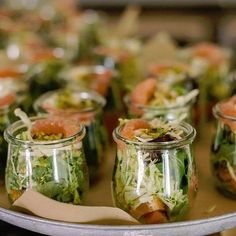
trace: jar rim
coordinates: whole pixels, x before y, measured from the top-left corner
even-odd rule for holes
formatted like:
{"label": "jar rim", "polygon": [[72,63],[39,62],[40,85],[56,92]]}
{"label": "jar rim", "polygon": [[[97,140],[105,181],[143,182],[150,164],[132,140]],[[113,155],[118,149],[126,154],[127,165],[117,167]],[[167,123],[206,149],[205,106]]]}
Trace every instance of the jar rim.
{"label": "jar rim", "polygon": [[[66,145],[66,144],[75,140],[76,139],[80,138],[81,141],[84,138],[85,134],[85,129],[84,125],[80,124],[79,123],[80,128],[79,129],[76,133],[69,137],[60,139],[59,140],[41,141],[36,141],[24,140],[17,138],[16,137],[14,134],[17,130],[24,128],[26,128],[26,125],[20,120],[18,120],[6,128],[4,132],[4,136],[5,140],[9,143],[13,143],[17,145],[33,146],[39,146],[43,145],[46,146],[62,144]],[[33,122],[37,120],[41,120],[46,119],[50,116],[33,116],[35,117],[30,117],[31,122]]]}
{"label": "jar rim", "polygon": [[226,120],[235,121],[236,123],[236,116],[225,115],[222,111],[220,107],[221,105],[222,104],[227,101],[228,101],[228,99],[224,99],[226,100],[223,100],[215,104],[212,109],[214,117],[217,118],[228,119]]}
{"label": "jar rim", "polygon": [[81,69],[85,69],[90,73],[94,73],[98,74],[103,73],[107,71],[108,71],[112,73],[112,76],[117,76],[119,74],[117,70],[112,68],[105,67],[104,65],[75,65],[77,66],[73,66],[67,69],[70,69],[68,70],[75,68]]}
{"label": "jar rim", "polygon": [[197,98],[194,98],[187,102],[182,104],[174,104],[170,106],[163,105],[163,106],[144,105],[136,103],[133,103],[130,98],[130,96],[129,94],[125,96],[124,99],[125,104],[129,107],[132,104],[136,106],[136,108],[141,109],[146,109],[155,111],[157,110],[161,111],[176,110],[185,108],[187,109],[189,108],[195,103],[196,99]]}
{"label": "jar rim", "polygon": [[196,135],[196,130],[191,125],[186,122],[181,122],[179,125],[186,134],[184,137],[178,140],[169,141],[163,142],[150,142],[144,143],[139,141],[135,141],[129,140],[124,137],[120,134],[120,132],[124,125],[120,125],[114,129],[113,134],[113,138],[116,142],[117,139],[118,141],[120,140],[127,144],[132,145],[138,146],[146,148],[151,148],[149,149],[156,148],[168,148],[166,149],[174,148],[179,146],[183,146],[192,142],[194,139]]}
{"label": "jar rim", "polygon": [[[98,94],[98,93],[88,89],[81,89],[78,88],[74,89],[69,89],[72,93],[81,95],[79,97],[90,98],[98,104],[100,106],[94,106],[90,108],[83,109],[74,111],[71,111],[72,114],[77,113],[82,113],[93,112],[99,109],[99,108],[103,108],[106,104],[106,102],[105,98]],[[48,99],[64,90],[62,89],[57,89],[59,90],[55,90],[47,92],[43,94],[38,98],[36,100],[33,105],[33,107],[36,112],[38,112],[42,109],[44,110],[46,109],[42,108],[42,105],[46,99]],[[62,110],[68,112],[68,109],[55,108],[59,111]]]}

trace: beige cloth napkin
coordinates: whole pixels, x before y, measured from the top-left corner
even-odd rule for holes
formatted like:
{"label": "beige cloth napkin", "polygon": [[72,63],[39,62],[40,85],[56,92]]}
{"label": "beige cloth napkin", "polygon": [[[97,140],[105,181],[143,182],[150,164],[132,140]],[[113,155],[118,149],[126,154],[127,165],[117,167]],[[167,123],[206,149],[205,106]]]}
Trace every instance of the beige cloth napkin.
{"label": "beige cloth napkin", "polygon": [[22,208],[40,217],[55,220],[74,223],[84,223],[107,224],[113,225],[130,224],[139,224],[139,222],[127,213],[119,208],[111,207],[81,206],[63,203],[53,200],[39,193],[29,189],[22,194],[20,198],[19,198],[14,202],[13,206]]}

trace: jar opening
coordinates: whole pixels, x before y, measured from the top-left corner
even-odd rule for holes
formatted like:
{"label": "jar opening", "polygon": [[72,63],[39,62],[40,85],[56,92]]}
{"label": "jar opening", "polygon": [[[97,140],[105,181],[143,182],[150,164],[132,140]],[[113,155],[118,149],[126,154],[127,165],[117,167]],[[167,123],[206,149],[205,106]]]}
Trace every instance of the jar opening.
{"label": "jar opening", "polygon": [[[228,120],[235,122],[236,122],[236,115],[234,116],[230,115],[226,115],[222,110],[221,108],[222,104],[225,104],[223,103],[227,102],[227,100],[223,101],[222,101],[218,103],[214,106],[212,110],[213,110],[213,114],[217,119],[220,118]],[[236,113],[236,108],[235,111]]]}
{"label": "jar opening", "polygon": [[83,75],[88,75],[92,74],[96,76],[99,75],[103,75],[107,73],[108,73],[108,76],[112,78],[118,76],[118,71],[115,70],[101,65],[82,65],[78,66],[74,66],[70,68],[69,68],[62,72],[62,77],[64,77],[66,81],[67,80],[72,80],[76,81],[81,79],[76,79],[79,78],[85,76]]}
{"label": "jar opening", "polygon": [[[5,140],[9,143],[12,143],[18,145],[28,145],[26,146],[41,145],[47,146],[52,145],[66,145],[71,142],[75,140],[81,140],[84,138],[85,134],[85,129],[83,125],[77,123],[75,124],[78,129],[79,130],[74,131],[70,136],[61,138],[62,139],[43,141],[37,141],[24,140],[17,137],[17,135],[24,131],[28,130],[27,129],[26,125],[21,121],[17,121],[10,125],[4,132],[4,136]],[[30,119],[33,125],[36,121],[42,121],[47,120],[48,116],[41,116],[39,117],[31,117]],[[65,121],[64,119],[64,124],[67,124],[67,121]],[[68,121],[69,122],[71,122],[72,121]]]}
{"label": "jar opening", "polygon": [[192,143],[196,135],[196,130],[189,124],[185,122],[181,122],[179,125],[180,129],[182,130],[184,134],[182,138],[177,140],[169,141],[158,142],[152,141],[154,142],[149,142],[133,141],[126,138],[121,135],[121,131],[124,126],[124,124],[117,127],[113,132],[113,137],[116,143],[117,142],[123,141],[125,144],[138,146],[140,147],[153,149],[152,148],[158,149],[159,148],[173,148],[186,145]]}
{"label": "jar opening", "polygon": [[34,104],[34,108],[36,112],[42,112],[44,113],[51,109],[55,111],[56,112],[61,112],[63,115],[63,112],[70,113],[70,114],[81,113],[95,112],[99,110],[105,106],[106,102],[104,98],[98,94],[96,92],[85,89],[70,89],[67,91],[70,91],[73,97],[74,95],[75,99],[77,99],[82,101],[91,100],[92,103],[91,106],[79,109],[80,108],[63,108],[57,107],[56,102],[58,98],[58,94],[63,93],[63,90],[57,90],[48,92],[39,97]]}

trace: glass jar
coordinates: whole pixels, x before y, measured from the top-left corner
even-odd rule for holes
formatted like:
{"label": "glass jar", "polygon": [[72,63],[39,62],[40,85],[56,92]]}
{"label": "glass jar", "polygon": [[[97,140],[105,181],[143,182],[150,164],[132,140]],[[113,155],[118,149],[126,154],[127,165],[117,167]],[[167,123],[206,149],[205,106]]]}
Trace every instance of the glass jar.
{"label": "glass jar", "polygon": [[62,74],[69,88],[83,88],[92,90],[98,93],[106,99],[106,104],[104,108],[105,114],[104,113],[105,125],[109,135],[109,139],[112,140],[112,132],[117,125],[118,118],[124,114],[124,105],[122,101],[122,95],[120,89],[119,81],[119,77],[117,71],[110,69],[106,68],[103,66],[75,66],[65,70]]}
{"label": "glass jar", "polygon": [[192,152],[192,143],[195,137],[196,133],[195,129],[190,125],[184,122],[179,125],[184,134],[183,138],[179,140],[162,142],[150,142],[144,143],[131,141],[125,138],[121,135],[122,125],[116,128],[113,133],[114,139],[117,144],[117,152],[113,176],[112,189],[113,187],[113,198],[116,206],[126,211],[143,223],[161,223],[174,221],[182,219],[191,207],[197,188],[197,178],[196,174],[195,163]]}
{"label": "glass jar", "polygon": [[[232,198],[236,199],[236,108],[235,110],[235,114],[230,115],[224,113],[221,106],[226,102],[223,101],[216,104],[213,108],[213,113],[217,121],[216,131],[214,136],[213,141],[211,152],[211,166],[215,184],[217,189],[224,195]],[[233,111],[226,108],[231,112]]]}
{"label": "glass jar", "polygon": [[117,40],[109,41],[109,43],[99,46],[95,48],[94,53],[97,59],[98,63],[103,64],[106,68],[118,70],[120,79],[120,85],[121,91],[125,92],[126,91],[131,89],[136,83],[142,79],[142,74],[140,70],[140,64],[138,56],[140,49],[140,45],[139,41],[131,39],[126,39],[124,40]]}
{"label": "glass jar", "polygon": [[0,108],[0,157],[1,155],[0,162],[0,182],[2,182],[4,181],[5,169],[7,157],[7,143],[4,139],[3,135],[4,131],[8,126],[10,123],[9,117],[8,114],[9,110],[6,108]]}
{"label": "glass jar", "polygon": [[80,22],[80,26],[78,38],[78,44],[76,54],[74,60],[82,62],[90,62],[92,61],[94,56],[93,53],[93,48],[101,44],[101,34],[103,33],[104,25],[104,19],[100,13],[99,15],[96,11],[90,10],[86,10],[88,11],[84,11],[83,15],[81,17]]}
{"label": "glass jar", "polygon": [[[104,98],[98,94],[92,91],[86,90],[81,90],[77,89],[75,90],[59,90],[53,91],[46,93],[41,96],[35,101],[34,106],[35,111],[39,114],[43,114],[47,113],[71,119],[78,121],[84,125],[86,129],[86,134],[83,140],[85,155],[87,162],[89,170],[89,176],[90,182],[93,182],[99,178],[102,162],[104,159],[104,150],[107,144],[107,134],[104,126],[103,115],[103,108],[106,102]],[[80,100],[85,101],[92,101],[92,106],[85,108],[69,108],[69,100],[74,100],[75,102]],[[63,108],[57,106],[58,102],[58,98],[62,95],[63,97],[59,98],[64,102]],[[70,95],[68,97],[63,95],[65,92]]]}
{"label": "glass jar", "polygon": [[1,84],[0,85],[0,158],[0,183],[1,185],[4,181],[5,171],[7,156],[7,143],[4,139],[3,135],[4,131],[10,124],[13,119],[12,120],[13,114],[13,110],[17,103],[17,98],[15,94],[15,93],[10,92],[3,95],[6,90],[2,89]]}
{"label": "glass jar", "polygon": [[199,121],[199,130],[204,129],[206,124],[207,120],[212,119],[212,108],[217,102],[230,96],[231,88],[227,80],[232,62],[232,52],[230,49],[224,48],[219,45],[208,42],[201,42],[196,44],[191,47],[180,50],[177,54],[180,60],[185,62],[190,65],[190,71],[193,76],[197,78],[198,85],[200,90],[199,101],[197,105]]}
{"label": "glass jar", "polygon": [[4,67],[0,68],[0,91],[8,91],[17,95],[17,101],[19,107],[20,105],[23,109],[23,110],[27,111],[28,104],[27,95],[28,91],[28,87],[26,82],[24,79],[24,66],[20,66],[22,67],[14,68]]}
{"label": "glass jar", "polygon": [[[73,134],[57,140],[29,141],[26,135],[27,129],[25,125],[22,121],[17,121],[7,128],[4,133],[4,137],[8,143],[8,155],[5,178],[6,191],[7,191],[10,201],[13,202],[22,195],[25,190],[32,189],[41,193],[51,198],[61,202],[77,204],[81,204],[85,193],[88,187],[87,168],[82,144],[82,140],[85,135],[85,128],[81,125],[76,125]],[[66,131],[70,125],[69,121],[62,121],[65,123],[54,123],[51,121],[50,125],[46,123],[47,118],[35,117],[30,119],[34,128],[35,122],[45,122],[45,126],[50,129],[55,129],[62,126]]]}
{"label": "glass jar", "polygon": [[71,88],[76,88],[74,87],[89,89],[95,91],[105,98],[107,102],[104,110],[110,110],[114,109],[122,110],[122,102],[121,95],[119,90],[118,77],[118,73],[115,71],[104,67],[99,65],[81,65],[79,66],[75,66],[65,70],[61,74],[64,78],[68,87]]}
{"label": "glass jar", "polygon": [[29,91],[28,96],[29,108],[27,112],[31,114],[33,111],[33,104],[34,100],[38,98],[42,94],[48,91],[61,88],[64,84],[59,75],[64,65],[64,52],[59,48],[52,49],[54,50],[41,48],[39,46],[38,51],[36,51],[30,56],[29,65],[28,69],[25,76],[28,82]]}

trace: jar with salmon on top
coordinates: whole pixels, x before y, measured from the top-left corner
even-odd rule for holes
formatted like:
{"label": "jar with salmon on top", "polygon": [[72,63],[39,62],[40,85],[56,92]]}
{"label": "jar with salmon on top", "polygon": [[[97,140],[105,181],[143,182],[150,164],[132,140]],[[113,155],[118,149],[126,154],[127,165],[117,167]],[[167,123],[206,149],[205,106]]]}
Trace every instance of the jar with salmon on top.
{"label": "jar with salmon on top", "polygon": [[123,93],[133,88],[134,85],[143,78],[139,58],[139,56],[141,45],[139,41],[135,39],[114,39],[109,41],[105,41],[104,44],[97,46],[94,51],[95,58],[97,58],[97,63],[104,65],[106,68],[118,70],[119,74],[119,83],[122,94]]}
{"label": "jar with salmon on top", "polygon": [[229,49],[213,43],[207,42],[201,42],[188,48],[182,49],[178,52],[179,59],[184,61],[189,64],[191,73],[198,80],[196,80],[199,86],[200,91],[199,100],[197,107],[197,115],[199,118],[200,124],[200,128],[204,127],[205,122],[211,118],[212,118],[212,108],[217,102],[230,96],[231,92],[231,88],[230,84],[227,79],[230,71],[232,55],[232,51]]}
{"label": "jar with salmon on top", "polygon": [[0,183],[3,183],[4,181],[5,170],[7,157],[7,144],[3,136],[4,130],[10,125],[11,121],[11,119],[14,107],[17,106],[18,100],[17,94],[15,92],[8,89],[1,83],[0,84],[0,158]]}
{"label": "jar with salmon on top", "polygon": [[[18,106],[22,107],[23,110],[27,110],[28,104],[27,96],[28,90],[28,86],[26,81],[24,77],[26,68],[23,67],[25,66],[21,66],[9,67],[5,66],[0,68],[0,87],[4,90],[10,91],[15,94],[17,95],[17,100]],[[14,120],[14,116],[10,117]]]}
{"label": "jar with salmon on top", "polygon": [[113,180],[112,184],[113,190],[113,199],[116,206],[126,211],[143,223],[149,224],[170,222],[183,219],[191,207],[197,191],[197,178],[194,158],[192,152],[192,143],[195,137],[196,132],[188,123],[164,122],[156,118],[149,121],[142,119],[121,120],[120,125],[115,129],[113,134],[115,142],[117,143],[117,152],[115,164],[113,172]]}
{"label": "jar with salmon on top", "polygon": [[148,76],[155,78],[159,81],[181,87],[189,91],[193,90],[198,88],[198,83],[197,85],[196,78],[191,73],[190,67],[189,65],[185,63],[181,63],[173,61],[158,63],[152,63],[148,68]]}
{"label": "jar with salmon on top", "polygon": [[52,90],[62,88],[63,86],[63,82],[60,78],[60,72],[64,66],[65,61],[65,57],[64,50],[60,48],[46,48],[42,46],[38,46],[35,48],[30,48],[25,54],[27,55],[26,59],[28,62],[28,69],[25,75],[26,79],[28,83],[30,93],[28,95],[29,107],[27,111],[28,114],[33,114],[33,104],[34,100],[44,93]]}
{"label": "jar with salmon on top", "polygon": [[21,121],[17,121],[10,126],[5,131],[4,136],[9,145],[5,179],[6,190],[10,201],[13,202],[21,196],[25,190],[30,189],[39,192],[48,197],[58,201],[66,203],[81,204],[88,187],[88,176],[86,163],[82,144],[82,140],[85,134],[85,130],[84,126],[74,122],[56,117],[35,117],[26,119],[24,115]]}
{"label": "jar with salmon on top", "polygon": [[211,164],[216,186],[219,191],[226,196],[236,199],[236,94],[234,96],[226,100],[222,101],[218,103],[214,106],[213,111],[214,115],[217,120],[217,126],[215,135],[213,141],[212,149],[211,154]]}
{"label": "jar with salmon on top", "polygon": [[130,117],[141,117],[145,118],[150,119],[157,117],[161,118],[164,120],[171,120],[184,119],[190,122],[191,118],[192,107],[198,94],[198,89],[189,90],[181,85],[177,84],[173,84],[159,81],[155,78],[147,78],[147,79],[137,84],[131,93],[125,97],[125,101],[129,110]]}
{"label": "jar with salmon on top", "polygon": [[105,125],[107,129],[110,138],[112,139],[112,132],[114,128],[118,125],[118,118],[122,116],[124,112],[124,106],[122,102],[122,97],[120,91],[119,83],[118,72],[112,69],[109,69],[103,66],[89,65],[79,65],[65,68],[61,74],[61,76],[66,82],[67,88],[78,88],[82,89],[83,88],[95,91],[106,99],[106,104],[104,108],[104,115]]}
{"label": "jar with salmon on top", "polygon": [[88,90],[81,90],[77,89],[73,90],[69,89],[65,89],[63,90],[59,90],[53,91],[46,93],[41,96],[35,101],[34,106],[35,111],[39,114],[43,114],[48,113],[57,116],[68,118],[68,119],[78,121],[84,125],[86,129],[86,134],[83,140],[85,154],[89,170],[90,183],[96,180],[100,177],[101,165],[105,155],[105,148],[107,144],[107,136],[103,121],[103,108],[105,104],[105,99],[101,96],[95,92]]}

